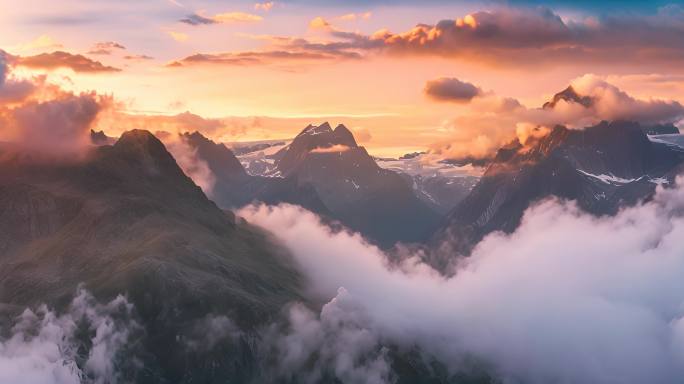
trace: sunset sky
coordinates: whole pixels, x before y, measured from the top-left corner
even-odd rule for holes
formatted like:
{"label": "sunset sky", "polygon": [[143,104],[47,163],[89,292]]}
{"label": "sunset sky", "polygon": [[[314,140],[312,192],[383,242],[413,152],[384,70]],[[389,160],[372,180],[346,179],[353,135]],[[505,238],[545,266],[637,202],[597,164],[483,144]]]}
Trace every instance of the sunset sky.
{"label": "sunset sky", "polygon": [[568,113],[540,117],[534,110],[571,83],[591,94],[605,96],[607,108],[592,112],[590,119],[631,117],[627,112],[610,110],[610,98],[628,96],[652,121],[678,123],[682,116],[679,103],[684,103],[684,6],[671,2],[617,2],[563,1],[538,3],[534,1],[329,1],[287,0],[273,2],[168,0],[77,1],[24,0],[19,7],[15,1],[0,0],[0,48],[9,53],[12,82],[47,74],[46,81],[74,94],[89,91],[111,96],[115,101],[96,126],[113,136],[133,127],[161,130],[201,130],[214,139],[224,142],[289,138],[309,123],[345,123],[372,154],[394,156],[415,150],[430,149],[448,156],[484,155],[529,125],[578,124],[588,121],[586,114]]}

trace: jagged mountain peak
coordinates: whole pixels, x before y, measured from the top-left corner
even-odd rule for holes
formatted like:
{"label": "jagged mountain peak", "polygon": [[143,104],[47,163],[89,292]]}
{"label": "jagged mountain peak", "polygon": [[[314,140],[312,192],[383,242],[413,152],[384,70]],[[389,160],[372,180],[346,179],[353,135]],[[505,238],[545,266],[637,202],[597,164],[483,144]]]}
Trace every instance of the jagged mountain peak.
{"label": "jagged mountain peak", "polygon": [[[543,104],[542,109],[554,109],[558,103],[562,101],[573,104],[578,104],[585,108],[592,108],[595,104],[596,101],[594,97],[579,94],[571,84],[566,89],[554,95],[551,100]],[[641,122],[643,124],[638,128],[648,135],[673,134],[681,133],[675,125],[670,122],[653,123],[651,122]],[[626,123],[626,121],[619,121],[617,120],[612,123]],[[637,124],[636,122],[632,122],[633,124]]]}
{"label": "jagged mountain peak", "polygon": [[189,193],[202,195],[202,199],[206,199],[199,188],[194,183],[182,170],[173,156],[159,139],[149,131],[136,129],[124,133],[112,147],[101,147],[96,161],[99,172],[103,174],[108,174],[117,179],[120,186],[136,189],[136,185],[141,187],[153,185],[164,185],[167,193],[171,190],[183,191],[178,194]]}
{"label": "jagged mountain peak", "polygon": [[344,125],[340,124],[333,130],[327,122],[318,126],[308,125],[293,141],[293,142],[278,155],[278,168],[282,175],[288,175],[292,170],[303,162],[312,152],[317,151],[316,154],[320,155],[326,153],[319,151],[337,146],[345,147],[348,149],[355,149],[359,148],[352,133]]}
{"label": "jagged mountain peak", "polygon": [[337,140],[341,144],[346,145],[350,147],[356,147],[358,146],[354,137],[353,133],[343,124],[339,124],[334,130],[333,132]]}
{"label": "jagged mountain peak", "polygon": [[558,102],[562,101],[576,103],[588,108],[592,106],[594,101],[590,96],[585,96],[581,95],[576,91],[572,85],[570,85],[562,91],[554,95],[551,101],[544,103],[543,109],[551,109],[555,107]]}
{"label": "jagged mountain peak", "polygon": [[318,134],[332,133],[332,129],[329,123],[325,122],[318,126],[311,124],[310,124],[303,130],[302,131],[297,137],[305,136],[320,135]]}
{"label": "jagged mountain peak", "polygon": [[118,152],[122,152],[130,156],[142,158],[176,162],[166,149],[162,142],[155,136],[147,130],[134,129],[129,131],[124,132],[114,145],[114,149]]}
{"label": "jagged mountain peak", "polygon": [[97,131],[96,131],[92,129],[90,131],[90,135],[91,143],[94,145],[104,145],[111,144],[114,140],[114,139],[107,136],[106,135],[103,130]]}
{"label": "jagged mountain peak", "polygon": [[138,145],[162,145],[160,141],[152,133],[147,130],[138,129],[134,129],[125,132],[122,134],[116,144],[117,145],[127,145],[131,144]]}
{"label": "jagged mountain peak", "polygon": [[338,124],[334,130],[334,132],[341,132],[350,133],[351,135],[351,131],[343,124]]}
{"label": "jagged mountain peak", "polygon": [[333,131],[329,124],[325,123],[317,127],[309,124],[291,143],[274,156],[277,174],[287,179],[298,183],[311,185],[332,217],[352,229],[360,232],[370,240],[382,246],[390,246],[399,241],[411,242],[424,240],[435,228],[440,216],[414,195],[411,185],[402,176],[390,170],[382,169],[368,153],[364,147],[358,145],[351,130],[342,124],[337,125]]}
{"label": "jagged mountain peak", "polygon": [[357,147],[357,145],[352,132],[347,127],[342,124],[338,124],[334,130],[333,130],[328,122],[325,122],[317,126],[310,124],[296,136],[293,142],[295,146],[299,143],[307,143],[304,145],[309,150],[322,146],[343,145],[351,147]]}
{"label": "jagged mountain peak", "polygon": [[205,161],[212,172],[219,177],[232,178],[238,177],[241,178],[248,176],[242,165],[233,152],[222,143],[218,143],[206,137],[198,131],[190,133],[185,133],[181,134],[182,139],[197,152],[198,156]]}
{"label": "jagged mountain peak", "polygon": [[183,137],[191,139],[194,139],[215,143],[200,132],[196,130],[197,131],[191,132],[186,132],[179,134]]}

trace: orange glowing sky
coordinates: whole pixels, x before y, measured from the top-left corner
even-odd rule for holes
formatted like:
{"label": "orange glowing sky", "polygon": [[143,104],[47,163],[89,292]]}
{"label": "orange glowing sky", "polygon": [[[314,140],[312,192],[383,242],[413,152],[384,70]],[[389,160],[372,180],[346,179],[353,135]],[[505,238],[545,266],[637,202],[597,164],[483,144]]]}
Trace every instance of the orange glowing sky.
{"label": "orange glowing sky", "polygon": [[[277,1],[273,2],[161,0],[149,1],[95,1],[0,0],[0,48],[17,58],[58,51],[79,54],[120,71],[86,71],[16,63],[12,75],[17,78],[46,74],[48,81],[73,92],[92,91],[113,95],[123,115],[174,115],[188,111],[207,119],[221,119],[223,128],[210,132],[212,138],[228,142],[292,137],[307,124],[328,121],[349,126],[373,155],[394,156],[466,137],[493,136],[481,120],[491,115],[491,124],[499,124],[500,110],[484,102],[440,101],[425,95],[426,82],[441,78],[455,78],[480,88],[479,99],[514,98],[525,108],[535,108],[576,79],[591,72],[635,98],[683,102],[684,13],[679,5],[656,4],[649,8],[633,7],[618,16],[606,17],[613,9],[573,6],[571,2],[551,2],[540,8],[536,2],[372,1]],[[114,135],[132,125],[109,118],[99,127]],[[619,33],[623,25],[635,25],[635,33]],[[649,36],[639,33],[639,29],[655,25]],[[506,120],[513,127],[507,131],[514,135],[515,122]],[[201,53],[200,59],[185,59]],[[625,52],[617,49],[624,42]]]}

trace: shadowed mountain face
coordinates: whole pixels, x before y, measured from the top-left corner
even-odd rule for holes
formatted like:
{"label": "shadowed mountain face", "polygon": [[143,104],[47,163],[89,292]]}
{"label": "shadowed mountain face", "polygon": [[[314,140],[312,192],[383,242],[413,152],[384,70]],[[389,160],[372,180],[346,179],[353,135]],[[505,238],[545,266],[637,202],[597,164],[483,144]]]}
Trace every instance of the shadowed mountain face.
{"label": "shadowed mountain face", "polygon": [[276,155],[278,162],[278,169],[282,175],[287,175],[294,171],[301,163],[305,162],[310,153],[317,150],[321,153],[327,149],[332,150],[328,153],[335,153],[333,147],[338,145],[339,153],[352,149],[357,149],[359,148],[352,134],[347,128],[342,125],[337,126],[333,131],[327,121],[319,126],[309,125],[301,132],[289,146],[281,151],[280,155]]}
{"label": "shadowed mountain face", "polygon": [[467,176],[449,178],[435,175],[433,176],[414,176],[403,174],[402,176],[413,185],[414,192],[419,199],[436,211],[443,215],[447,214],[460,202],[467,196],[479,180],[479,177]]}
{"label": "shadowed mountain face", "polygon": [[[493,231],[501,230],[510,233],[518,226],[525,209],[538,200],[553,196],[565,199],[575,200],[582,209],[598,215],[613,214],[621,207],[650,197],[658,184],[671,185],[684,160],[684,155],[678,147],[651,141],[644,132],[645,128],[637,123],[623,122],[603,123],[581,130],[570,130],[559,125],[546,136],[523,145],[515,141],[500,150],[475,188],[449,215],[446,226],[437,234],[437,241],[452,248],[450,252],[466,252],[485,235]],[[442,242],[448,239],[451,243]]]}
{"label": "shadowed mountain face", "polygon": [[437,214],[415,196],[410,186],[404,178],[395,172],[380,168],[362,146],[358,146],[351,132],[341,124],[333,130],[327,123],[317,126],[308,126],[294,139],[292,143],[274,156],[278,172],[285,178],[312,185],[333,217],[349,227],[360,232],[372,240],[383,246],[390,246],[399,241],[406,242],[423,241],[434,228],[439,218]]}
{"label": "shadowed mountain face", "polygon": [[274,318],[284,303],[299,299],[299,277],[263,232],[234,221],[234,217],[223,212],[183,173],[161,142],[145,130],[124,133],[115,145],[93,148],[84,160],[63,162],[42,158],[38,155],[17,152],[5,145],[0,152],[0,299],[1,307],[19,310],[42,303],[60,307],[67,303],[81,283],[99,299],[105,300],[124,292],[135,306],[146,335],[136,356],[146,366],[132,379],[136,382],[210,382],[227,377],[240,381],[254,373],[248,339],[227,350],[187,351],[183,343],[206,316],[226,315],[247,331]]}
{"label": "shadowed mountain face", "polygon": [[181,138],[193,148],[196,150],[200,158],[207,162],[207,164],[214,175],[219,179],[240,179],[248,176],[242,165],[232,151],[222,144],[218,144],[208,139],[198,132],[181,134]]}
{"label": "shadowed mountain face", "polygon": [[249,175],[232,151],[223,144],[216,143],[208,139],[196,131],[191,134],[184,134],[180,137],[191,147],[196,150],[197,156],[208,164],[209,168],[216,178],[216,182],[212,191],[212,198],[220,207],[228,209],[239,208],[253,202],[262,202],[268,204],[288,203],[299,205],[319,214],[329,214],[328,210],[320,199],[312,185],[300,182],[292,178],[286,178],[266,177]]}
{"label": "shadowed mountain face", "polygon": [[466,197],[479,180],[479,176],[484,170],[469,164],[454,163],[442,160],[435,161],[434,157],[425,153],[414,152],[402,156],[396,159],[379,157],[373,158],[380,167],[396,172],[401,175],[412,188],[415,195],[423,202],[441,215],[445,215],[453,209],[462,199]]}

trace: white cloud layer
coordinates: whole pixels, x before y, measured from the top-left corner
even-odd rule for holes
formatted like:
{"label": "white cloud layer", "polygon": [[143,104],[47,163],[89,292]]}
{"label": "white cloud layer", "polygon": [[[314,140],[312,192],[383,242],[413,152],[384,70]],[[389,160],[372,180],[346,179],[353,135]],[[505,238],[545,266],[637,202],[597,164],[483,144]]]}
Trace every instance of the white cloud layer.
{"label": "white cloud layer", "polygon": [[[77,384],[86,381],[95,384],[118,383],[119,373],[115,366],[116,357],[129,340],[130,333],[140,327],[133,321],[122,321],[120,314],[125,318],[129,318],[133,308],[122,295],[105,305],[97,304],[93,297],[84,290],[79,290],[66,312],[60,315],[43,305],[36,310],[26,309],[13,323],[9,337],[0,339],[0,383],[27,384]],[[88,340],[82,340],[83,334],[90,335]],[[127,359],[132,362],[135,357],[128,355]],[[85,334],[83,327],[88,328]],[[81,357],[84,350],[87,354]]]}
{"label": "white cloud layer", "polygon": [[390,363],[387,357],[387,349],[379,344],[378,337],[367,327],[368,319],[364,310],[341,288],[336,297],[323,306],[319,316],[301,304],[292,305],[288,312],[288,327],[284,330],[275,325],[270,327],[264,334],[266,342],[266,353],[271,356],[276,356],[275,377],[283,377],[294,382],[316,383],[333,376],[346,383],[371,384],[380,384],[389,382],[392,378]]}
{"label": "white cloud layer", "polygon": [[[596,218],[583,213],[572,203],[548,201],[532,208],[527,212],[519,229],[509,236],[498,233],[488,236],[460,266],[453,278],[442,277],[413,258],[398,267],[389,266],[386,255],[357,235],[333,231],[312,214],[294,206],[248,207],[239,212],[249,221],[273,232],[291,252],[308,281],[311,297],[335,301],[353,302],[365,323],[356,326],[371,332],[370,340],[388,340],[400,346],[418,346],[456,370],[468,356],[475,356],[492,366],[505,382],[548,383],[674,383],[684,375],[684,278],[684,182],[681,178],[674,189],[659,189],[653,201],[621,211],[616,217]],[[294,331],[290,344],[305,343],[309,336]],[[318,323],[330,322],[325,306]]]}

